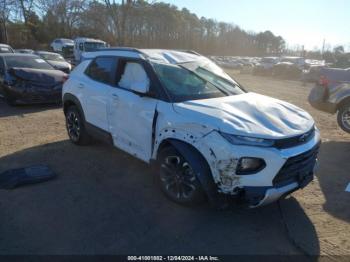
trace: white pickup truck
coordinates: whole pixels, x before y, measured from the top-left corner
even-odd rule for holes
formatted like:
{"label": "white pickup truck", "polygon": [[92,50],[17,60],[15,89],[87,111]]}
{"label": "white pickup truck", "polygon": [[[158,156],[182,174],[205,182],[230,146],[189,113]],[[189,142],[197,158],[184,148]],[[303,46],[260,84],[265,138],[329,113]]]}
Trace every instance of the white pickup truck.
{"label": "white pickup truck", "polygon": [[92,136],[102,139],[118,148],[148,163],[155,163],[161,188],[168,197],[177,203],[190,204],[198,203],[207,197],[211,203],[218,205],[231,196],[238,196],[244,199],[250,207],[262,206],[305,186],[312,180],[320,142],[320,135],[311,116],[306,112],[291,104],[269,97],[245,91],[243,87],[207,58],[190,51],[159,50],[123,48],[112,48],[88,53],[86,59],[73,70],[63,89],[63,103],[67,129],[70,140],[79,145],[87,144]]}

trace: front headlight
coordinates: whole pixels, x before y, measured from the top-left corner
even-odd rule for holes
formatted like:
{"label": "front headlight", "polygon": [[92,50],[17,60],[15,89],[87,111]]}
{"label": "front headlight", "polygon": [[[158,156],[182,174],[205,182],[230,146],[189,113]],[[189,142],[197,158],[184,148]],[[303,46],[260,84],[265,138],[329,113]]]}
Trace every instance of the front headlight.
{"label": "front headlight", "polygon": [[220,133],[226,140],[232,144],[237,145],[257,146],[264,147],[272,147],[274,144],[274,140],[269,139],[257,138],[246,136],[241,136],[229,134],[221,132]]}

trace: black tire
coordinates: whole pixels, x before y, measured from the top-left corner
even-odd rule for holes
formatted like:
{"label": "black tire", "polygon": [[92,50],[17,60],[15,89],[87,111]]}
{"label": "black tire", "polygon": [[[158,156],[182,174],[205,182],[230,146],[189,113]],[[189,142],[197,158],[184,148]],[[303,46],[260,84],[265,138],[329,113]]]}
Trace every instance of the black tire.
{"label": "black tire", "polygon": [[338,112],[337,116],[337,120],[338,124],[344,132],[350,133],[350,103],[349,103],[341,106]]}
{"label": "black tire", "polygon": [[89,144],[91,139],[85,128],[85,123],[83,118],[81,114],[76,106],[72,105],[66,111],[65,118],[66,116],[66,124],[67,132],[71,142],[78,145],[85,145]]}
{"label": "black tire", "polygon": [[161,150],[160,155],[158,159],[158,180],[161,188],[165,195],[170,199],[175,202],[183,205],[190,206],[197,205],[205,200],[205,194],[202,189],[201,185],[196,176],[194,171],[187,160],[173,147],[167,147]]}

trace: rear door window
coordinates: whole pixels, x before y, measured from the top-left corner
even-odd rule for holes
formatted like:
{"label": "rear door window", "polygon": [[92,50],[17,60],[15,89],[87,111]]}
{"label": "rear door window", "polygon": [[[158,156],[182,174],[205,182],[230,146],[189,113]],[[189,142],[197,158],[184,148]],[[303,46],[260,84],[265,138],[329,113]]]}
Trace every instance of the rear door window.
{"label": "rear door window", "polygon": [[92,79],[99,82],[112,85],[114,81],[116,69],[116,58],[114,57],[98,57],[92,61],[85,72],[86,76],[87,75]]}

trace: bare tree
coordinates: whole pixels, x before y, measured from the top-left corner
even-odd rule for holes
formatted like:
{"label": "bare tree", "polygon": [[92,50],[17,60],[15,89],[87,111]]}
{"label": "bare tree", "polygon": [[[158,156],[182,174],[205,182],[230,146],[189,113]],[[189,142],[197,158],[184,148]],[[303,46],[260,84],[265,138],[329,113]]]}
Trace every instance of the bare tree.
{"label": "bare tree", "polygon": [[26,25],[28,24],[28,20],[30,13],[31,13],[34,6],[34,0],[17,0],[19,8],[20,8],[23,19],[24,20],[24,24]]}
{"label": "bare tree", "polygon": [[7,26],[10,15],[12,14],[15,9],[15,0],[0,0],[0,42],[4,43],[8,43],[9,39],[8,38],[8,31]]}
{"label": "bare tree", "polygon": [[117,41],[121,46],[125,45],[126,40],[125,38],[126,22],[128,18],[131,8],[134,4],[137,1],[133,0],[122,0],[121,4],[117,4],[115,0],[111,1],[110,0],[106,0],[104,1],[108,10],[108,12],[111,17],[116,28],[117,40]]}

